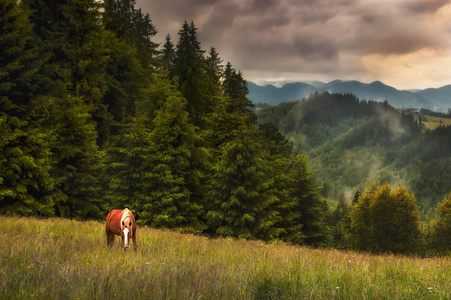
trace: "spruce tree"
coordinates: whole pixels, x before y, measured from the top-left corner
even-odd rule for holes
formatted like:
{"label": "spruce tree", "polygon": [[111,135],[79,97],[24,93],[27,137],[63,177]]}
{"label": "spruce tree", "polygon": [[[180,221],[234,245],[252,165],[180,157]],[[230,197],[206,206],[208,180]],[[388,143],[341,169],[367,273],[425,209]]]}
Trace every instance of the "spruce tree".
{"label": "spruce tree", "polygon": [[186,21],[179,32],[180,37],[176,47],[176,53],[174,61],[174,66],[170,75],[173,78],[177,78],[182,96],[186,98],[188,102],[188,111],[193,124],[199,127],[203,128],[203,118],[207,113],[211,112],[214,106],[214,96],[208,94],[208,79],[205,72],[205,60],[203,56],[204,52],[201,48],[200,43],[197,39],[197,29],[192,21],[189,25]]}
{"label": "spruce tree", "polygon": [[135,9],[136,1],[134,0],[104,0],[104,15],[103,19],[106,29],[115,33],[119,39],[124,40],[136,48],[139,54],[139,58],[144,67],[147,68],[155,66],[158,53],[157,49],[158,45],[151,40],[158,33],[150,18],[149,14],[143,14],[141,9]]}
{"label": "spruce tree", "polygon": [[269,208],[276,200],[272,192],[273,180],[267,177],[267,167],[263,159],[261,144],[256,141],[257,132],[254,126],[245,125],[236,129],[237,134],[235,138],[221,146],[222,151],[211,178],[208,183],[207,201],[209,205],[209,210],[207,216],[209,224],[216,234],[235,237],[269,239],[271,235],[271,230],[275,223],[277,213]]}
{"label": "spruce tree", "polygon": [[297,234],[296,241],[305,243],[310,245],[319,246],[323,244],[327,239],[325,217],[325,203],[320,194],[320,188],[315,181],[314,176],[314,172],[308,168],[307,157],[299,149],[292,169],[290,173],[291,186],[292,188],[290,198],[296,200],[295,209],[297,216],[293,221],[293,225],[289,228]]}
{"label": "spruce tree", "polygon": [[139,223],[159,228],[171,228],[183,231],[199,232],[204,229],[204,225],[200,220],[202,209],[199,198],[196,191],[200,183],[200,179],[206,154],[202,149],[197,147],[199,138],[193,125],[189,123],[185,100],[174,86],[160,76],[154,76],[151,84],[146,92],[142,102],[137,103],[136,116],[129,128],[125,130],[124,135],[117,141],[120,143],[110,149],[109,158],[110,171],[113,175],[110,187],[112,191],[110,197],[114,203],[118,203],[132,207],[136,212]]}
{"label": "spruce tree", "polygon": [[34,36],[28,18],[28,12],[23,6],[19,7],[16,0],[5,0],[0,3],[0,129],[0,213],[9,214],[34,215],[43,215],[48,216],[54,214],[53,206],[58,196],[55,188],[56,182],[50,175],[52,160],[51,148],[54,137],[53,131],[49,126],[49,112],[53,98],[46,96],[49,80],[43,73],[43,69],[48,57],[39,45]]}
{"label": "spruce tree", "polygon": [[109,49],[111,49],[109,62],[106,67],[107,79],[107,83],[108,87],[103,98],[103,104],[107,107],[108,111],[112,118],[107,133],[109,135],[101,140],[105,140],[106,148],[109,144],[109,138],[114,138],[125,124],[129,122],[129,118],[135,114],[135,100],[142,98],[142,92],[148,83],[147,71],[142,65],[139,59],[137,50],[127,42],[119,39],[111,35],[108,44]]}
{"label": "spruce tree", "polygon": [[224,79],[223,86],[225,95],[229,97],[234,100],[234,105],[230,108],[235,111],[239,111],[248,115],[253,116],[252,121],[256,122],[255,116],[252,112],[253,105],[251,101],[246,97],[249,92],[247,86],[247,82],[243,77],[241,71],[237,72],[232,66],[229,62],[226,66],[224,74]]}
{"label": "spruce tree", "polygon": [[193,169],[193,162],[197,161],[193,156],[197,155],[195,147],[198,137],[193,126],[188,122],[188,114],[185,110],[186,100],[179,96],[175,95],[168,97],[163,105],[159,110],[153,123],[152,140],[152,146],[151,168],[153,172],[154,188],[147,194],[138,196],[151,198],[143,203],[142,221],[155,227],[172,228],[179,230],[197,232],[203,229],[203,225],[199,220],[202,208],[190,189],[194,185],[198,184],[199,179],[197,174],[199,170]]}
{"label": "spruce tree", "polygon": [[211,47],[206,60],[206,68],[207,76],[209,80],[209,85],[210,89],[209,94],[213,96],[220,97],[223,90],[221,82],[224,74],[224,68],[221,63],[223,63],[218,53],[214,47]]}
{"label": "spruce tree", "polygon": [[160,58],[162,62],[163,70],[168,74],[169,74],[173,66],[173,65],[175,54],[174,44],[172,43],[171,38],[169,34],[167,34],[163,48],[160,55]]}
{"label": "spruce tree", "polygon": [[102,27],[100,21],[99,2],[93,0],[55,1],[36,1],[24,0],[24,4],[34,11],[30,17],[33,22],[36,35],[43,41],[50,56],[45,70],[52,79],[52,86],[49,92],[55,100],[50,114],[57,139],[52,146],[55,162],[51,173],[58,183],[57,188],[64,194],[56,206],[58,216],[85,218],[89,217],[96,218],[100,213],[101,191],[100,187],[102,162],[99,146],[107,143],[111,121],[111,116],[104,101],[104,96],[108,87],[107,65],[109,60],[108,40],[111,36]]}
{"label": "spruce tree", "polygon": [[65,217],[88,218],[97,218],[101,216],[102,196],[102,191],[101,187],[102,177],[102,158],[103,154],[99,149],[96,143],[97,137],[96,125],[87,111],[89,111],[82,98],[73,96],[67,94],[57,102],[58,112],[54,120],[55,124],[55,130],[58,137],[57,147],[55,151],[57,162],[51,174],[60,181],[58,186],[64,194],[57,206],[58,215]]}

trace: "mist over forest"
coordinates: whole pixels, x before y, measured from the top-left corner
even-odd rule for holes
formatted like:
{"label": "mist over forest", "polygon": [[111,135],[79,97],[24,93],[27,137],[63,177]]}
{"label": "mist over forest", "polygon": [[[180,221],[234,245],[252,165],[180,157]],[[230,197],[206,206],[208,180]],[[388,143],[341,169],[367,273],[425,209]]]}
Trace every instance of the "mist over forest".
{"label": "mist over forest", "polygon": [[[269,122],[277,126],[286,137],[296,145],[301,145],[309,160],[309,166],[316,171],[316,175],[322,186],[322,196],[338,199],[343,192],[347,201],[351,201],[356,192],[363,192],[365,186],[375,181],[387,182],[393,185],[406,185],[415,195],[425,217],[434,217],[437,205],[449,191],[451,184],[451,171],[448,166],[451,158],[451,127],[443,126],[431,130],[422,122],[427,120],[427,113],[434,115],[431,111],[423,111],[423,115],[414,110],[397,109],[386,103],[362,100],[351,94],[315,93],[303,100],[288,102],[258,110],[258,120],[262,123]],[[446,121],[450,115],[437,113]]]}

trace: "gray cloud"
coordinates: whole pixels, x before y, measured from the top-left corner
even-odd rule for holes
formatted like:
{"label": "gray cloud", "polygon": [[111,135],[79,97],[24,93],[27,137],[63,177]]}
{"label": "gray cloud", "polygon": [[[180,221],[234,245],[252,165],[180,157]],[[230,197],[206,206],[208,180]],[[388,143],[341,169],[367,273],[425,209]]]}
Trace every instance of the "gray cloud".
{"label": "gray cloud", "polygon": [[434,13],[442,7],[448,4],[449,4],[449,0],[417,0],[406,3],[405,6],[408,10],[417,14]]}
{"label": "gray cloud", "polygon": [[361,63],[364,56],[371,55],[392,56],[414,53],[423,49],[437,49],[448,51],[450,46],[447,42],[451,34],[445,26],[430,20],[442,8],[448,5],[449,0],[397,0],[393,1],[379,0],[198,0],[181,1],[169,0],[164,1],[138,0],[137,5],[150,15],[159,32],[156,40],[161,43],[168,32],[176,44],[178,38],[178,33],[183,22],[193,20],[198,28],[198,36],[205,50],[214,45],[225,62],[230,61],[236,69],[241,69],[248,80],[266,79],[268,78],[248,78],[248,74],[265,74],[266,77],[279,78],[283,76],[293,78],[310,77],[311,80],[330,80],[338,78],[344,79],[354,76],[354,79],[367,78],[373,80],[383,80],[383,78],[371,78]]}

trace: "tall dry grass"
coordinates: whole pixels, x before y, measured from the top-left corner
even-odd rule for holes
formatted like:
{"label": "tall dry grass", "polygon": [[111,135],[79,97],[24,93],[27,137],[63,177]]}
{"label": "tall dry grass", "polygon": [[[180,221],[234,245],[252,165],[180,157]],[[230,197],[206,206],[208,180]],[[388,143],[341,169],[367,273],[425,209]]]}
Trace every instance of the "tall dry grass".
{"label": "tall dry grass", "polygon": [[0,216],[0,299],[7,299],[443,299],[450,298],[451,286],[451,262],[449,258],[424,259],[413,257],[391,256],[379,256],[330,250],[318,250],[279,244],[266,244],[262,242],[225,239],[214,239],[146,228],[138,228],[138,251],[121,252],[118,240],[113,249],[107,250],[103,223],[94,222],[81,222],[59,219],[42,220]]}

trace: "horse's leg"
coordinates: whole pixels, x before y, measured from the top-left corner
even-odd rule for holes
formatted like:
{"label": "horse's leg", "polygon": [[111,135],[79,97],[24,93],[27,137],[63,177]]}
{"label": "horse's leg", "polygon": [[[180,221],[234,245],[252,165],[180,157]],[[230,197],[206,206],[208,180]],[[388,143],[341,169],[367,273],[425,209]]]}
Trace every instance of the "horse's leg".
{"label": "horse's leg", "polygon": [[107,235],[107,245],[110,249],[114,244],[115,236],[115,234],[111,232],[108,232]]}
{"label": "horse's leg", "polygon": [[134,251],[137,251],[136,235],[136,232],[133,232],[133,237],[132,237],[134,249]]}

